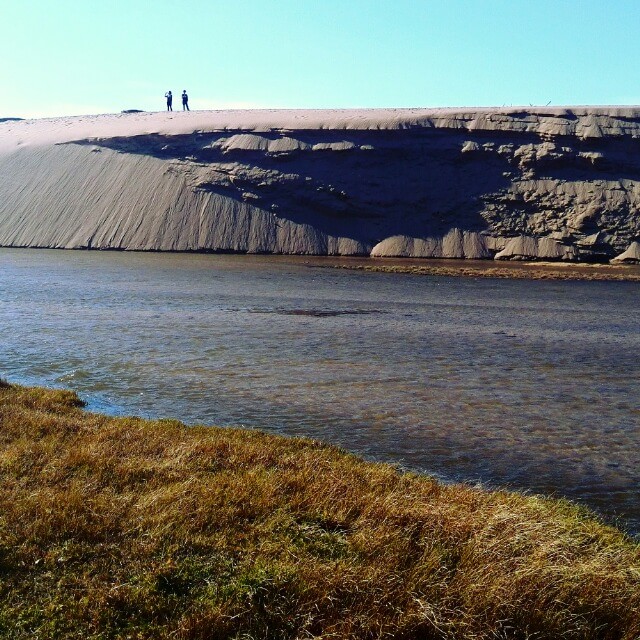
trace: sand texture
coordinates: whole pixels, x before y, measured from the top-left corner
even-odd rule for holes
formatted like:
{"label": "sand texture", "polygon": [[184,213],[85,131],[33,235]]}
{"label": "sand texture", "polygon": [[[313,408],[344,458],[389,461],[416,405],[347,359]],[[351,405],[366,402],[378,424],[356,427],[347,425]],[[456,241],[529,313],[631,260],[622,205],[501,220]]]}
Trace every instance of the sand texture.
{"label": "sand texture", "polygon": [[640,107],[349,110],[333,111],[259,110],[176,113],[141,113],[0,122],[0,246],[150,250],[186,250],[403,257],[565,261],[640,262]]}

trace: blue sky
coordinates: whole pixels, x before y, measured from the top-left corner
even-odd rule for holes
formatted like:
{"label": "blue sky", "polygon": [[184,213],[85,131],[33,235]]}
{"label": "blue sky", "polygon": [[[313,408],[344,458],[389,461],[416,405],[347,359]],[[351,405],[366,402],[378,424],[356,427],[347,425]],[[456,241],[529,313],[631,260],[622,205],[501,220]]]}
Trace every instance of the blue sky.
{"label": "blue sky", "polygon": [[0,0],[0,35],[3,43],[0,71],[0,116],[42,116],[116,112],[129,108],[162,110],[164,91],[188,89],[192,108],[255,107],[259,108],[408,107],[603,104],[640,104],[640,0],[289,0]]}

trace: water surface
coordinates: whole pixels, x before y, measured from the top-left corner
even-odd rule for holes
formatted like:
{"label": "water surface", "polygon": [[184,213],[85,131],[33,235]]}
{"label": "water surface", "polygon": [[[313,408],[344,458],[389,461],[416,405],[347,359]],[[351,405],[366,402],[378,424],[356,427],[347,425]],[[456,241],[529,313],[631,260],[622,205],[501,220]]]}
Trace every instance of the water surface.
{"label": "water surface", "polygon": [[11,381],[68,387],[78,391],[94,410],[148,417],[177,417],[191,423],[250,426],[284,434],[309,436],[329,441],[373,459],[390,461],[452,480],[464,480],[566,496],[594,507],[607,517],[620,517],[631,532],[640,531],[640,380],[639,285],[635,283],[501,280],[384,274],[318,268],[302,259],[248,256],[80,252],[0,249],[0,374]]}

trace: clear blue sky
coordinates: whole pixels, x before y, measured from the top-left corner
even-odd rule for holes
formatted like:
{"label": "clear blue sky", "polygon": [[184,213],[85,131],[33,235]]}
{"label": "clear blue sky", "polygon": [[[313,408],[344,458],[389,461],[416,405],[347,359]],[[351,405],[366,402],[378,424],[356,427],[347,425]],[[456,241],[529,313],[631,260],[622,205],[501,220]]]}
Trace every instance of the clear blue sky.
{"label": "clear blue sky", "polygon": [[162,110],[164,91],[188,89],[192,108],[259,107],[408,107],[595,104],[640,104],[640,0],[351,0],[0,0],[0,33],[2,40],[0,67],[0,116],[39,116],[116,112],[128,108]]}

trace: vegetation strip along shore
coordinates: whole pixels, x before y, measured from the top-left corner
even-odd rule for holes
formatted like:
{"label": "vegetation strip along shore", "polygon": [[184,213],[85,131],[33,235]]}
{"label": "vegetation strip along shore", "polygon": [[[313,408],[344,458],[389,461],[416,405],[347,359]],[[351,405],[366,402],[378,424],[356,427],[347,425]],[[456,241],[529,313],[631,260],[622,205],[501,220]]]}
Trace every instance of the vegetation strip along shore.
{"label": "vegetation strip along shore", "polygon": [[319,442],[275,436],[256,431],[186,426],[177,421],[110,417],[85,412],[74,392],[0,384],[0,635],[4,638],[458,638],[591,638],[635,640],[640,636],[640,547],[617,529],[602,524],[591,512],[564,501],[440,483],[429,477],[401,472],[389,465],[370,463]]}
{"label": "vegetation strip along shore", "polygon": [[[372,272],[393,273],[434,276],[515,279],[550,280],[618,281],[640,282],[640,274],[621,270],[625,268],[612,267],[607,271],[607,267],[601,264],[595,267],[568,265],[556,268],[529,263],[516,267],[511,266],[505,267],[488,266],[482,267],[467,267],[462,260],[460,266],[439,266],[431,264],[418,265],[345,263],[330,265],[334,268]],[[621,269],[616,271],[612,269]]]}

